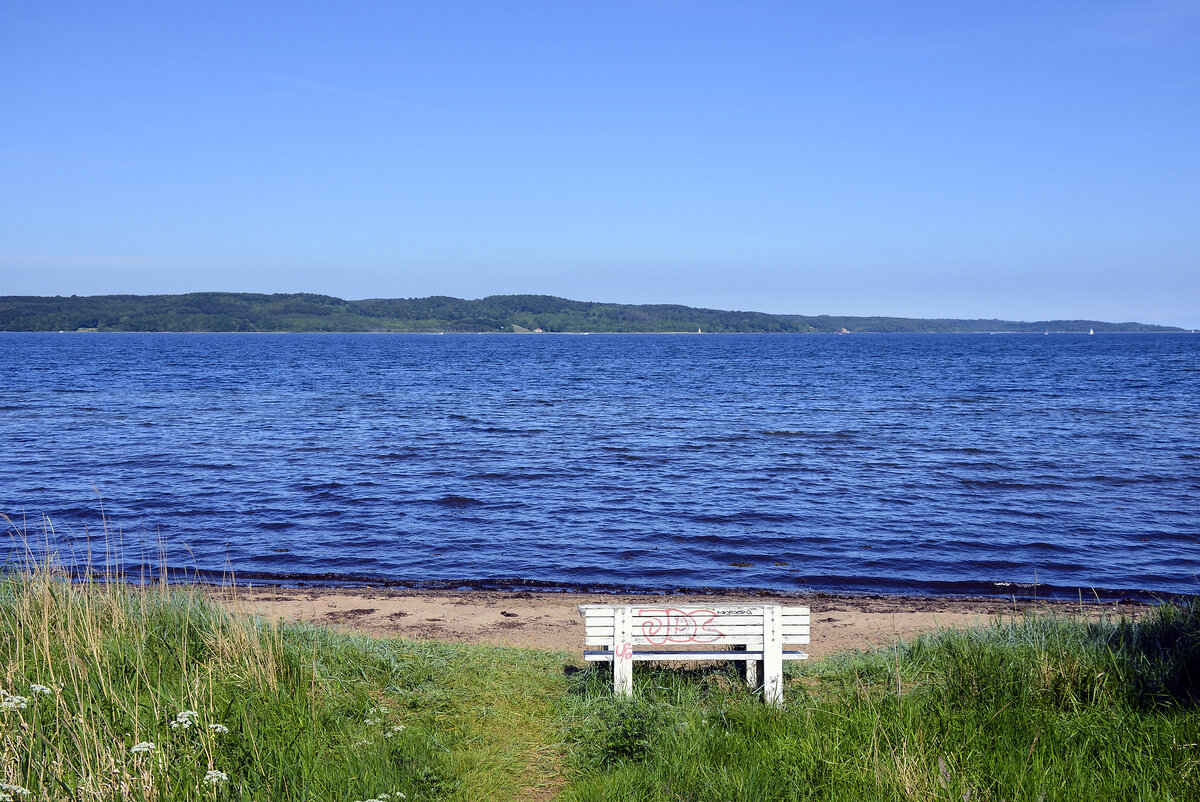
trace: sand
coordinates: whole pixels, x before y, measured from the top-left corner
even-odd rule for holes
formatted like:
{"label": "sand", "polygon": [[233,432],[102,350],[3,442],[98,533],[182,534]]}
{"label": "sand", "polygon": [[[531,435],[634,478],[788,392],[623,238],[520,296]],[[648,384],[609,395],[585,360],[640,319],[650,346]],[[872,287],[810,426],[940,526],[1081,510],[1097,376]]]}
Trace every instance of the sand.
{"label": "sand", "polygon": [[[895,596],[769,595],[737,596],[629,596],[553,592],[431,591],[370,588],[305,588],[265,587],[213,591],[229,604],[273,619],[317,623],[373,635],[412,639],[535,648],[583,654],[583,628],[576,606],[587,603],[617,604],[628,603],[696,609],[717,605],[768,603],[811,607],[812,636],[807,651],[815,659],[842,652],[887,646],[939,628],[968,627],[1035,611],[1054,611],[1077,616],[1082,610],[1078,603],[998,599]],[[1120,615],[1135,617],[1146,607],[1133,602],[1082,605],[1085,616]]]}

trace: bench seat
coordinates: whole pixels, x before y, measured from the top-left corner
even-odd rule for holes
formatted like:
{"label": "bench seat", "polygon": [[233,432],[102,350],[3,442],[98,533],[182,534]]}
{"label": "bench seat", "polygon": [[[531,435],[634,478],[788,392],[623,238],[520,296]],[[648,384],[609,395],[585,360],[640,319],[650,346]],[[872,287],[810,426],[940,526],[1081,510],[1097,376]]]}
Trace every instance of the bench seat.
{"label": "bench seat", "polygon": [[[637,661],[761,661],[764,655],[763,651],[692,651],[670,650],[634,650],[631,659]],[[614,652],[609,650],[585,650],[584,657],[586,661],[612,661]],[[801,651],[785,651],[781,652],[783,660],[801,660],[808,659],[808,654]]]}

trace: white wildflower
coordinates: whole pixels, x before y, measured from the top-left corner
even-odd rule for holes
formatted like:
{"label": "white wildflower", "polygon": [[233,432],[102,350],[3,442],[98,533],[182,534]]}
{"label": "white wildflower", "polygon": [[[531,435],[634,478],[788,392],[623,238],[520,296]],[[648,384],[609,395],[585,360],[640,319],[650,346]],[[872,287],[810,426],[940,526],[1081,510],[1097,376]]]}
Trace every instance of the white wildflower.
{"label": "white wildflower", "polygon": [[213,723],[208,725],[208,729],[217,734],[227,734],[229,731],[228,727],[222,724],[218,723]]}
{"label": "white wildflower", "polygon": [[228,776],[226,773],[216,770],[209,770],[205,777],[205,782],[215,785],[228,781]]}
{"label": "white wildflower", "polygon": [[50,696],[54,694],[54,690],[50,687],[38,684],[30,684],[30,692],[36,696]]}
{"label": "white wildflower", "polygon": [[171,729],[187,729],[191,727],[198,716],[198,712],[191,710],[186,710],[179,713],[170,724]]}
{"label": "white wildflower", "polygon": [[154,751],[156,747],[153,742],[140,742],[132,747],[131,747],[130,752],[134,754],[147,753]]}
{"label": "white wildflower", "polygon": [[374,726],[382,723],[380,719],[372,718],[367,718],[364,722],[365,725],[370,726]]}
{"label": "white wildflower", "polygon": [[0,789],[0,802],[10,802],[14,799],[12,795]]}
{"label": "white wildflower", "polygon": [[7,798],[10,799],[17,796],[29,796],[33,793],[31,791],[21,786],[4,783],[0,783],[0,793],[8,794]]}
{"label": "white wildflower", "polygon": [[27,697],[16,695],[10,695],[0,690],[0,711],[21,710],[27,708],[31,700]]}

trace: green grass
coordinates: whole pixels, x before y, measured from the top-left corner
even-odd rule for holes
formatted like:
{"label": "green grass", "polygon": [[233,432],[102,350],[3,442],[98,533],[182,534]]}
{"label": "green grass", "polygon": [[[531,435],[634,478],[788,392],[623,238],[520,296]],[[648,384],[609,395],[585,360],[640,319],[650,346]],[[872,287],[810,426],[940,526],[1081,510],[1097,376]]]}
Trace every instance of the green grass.
{"label": "green grass", "polygon": [[[7,703],[0,715],[0,781],[48,799],[232,799],[359,800],[403,792],[408,799],[508,799],[555,778],[537,760],[558,739],[552,707],[565,691],[561,657],[543,652],[367,638],[309,626],[271,624],[213,603],[186,589],[70,583],[45,570],[0,579],[0,688]],[[132,751],[139,742],[155,744],[151,751]]]}
{"label": "green grass", "polygon": [[[790,667],[784,710],[766,707],[740,682],[730,665],[682,670],[637,665],[634,701],[613,699],[607,670],[564,666],[578,657],[528,650],[369,638],[311,626],[273,624],[209,601],[188,588],[73,583],[44,567],[0,577],[0,798],[29,789],[30,799],[131,800],[231,799],[364,800],[403,793],[407,799],[726,800],[774,799],[919,800],[1200,799],[1200,606],[1167,603],[1140,621],[1088,623],[1042,616],[965,632],[944,632],[893,648]],[[150,752],[131,751],[143,741],[155,744]]]}
{"label": "green grass", "polygon": [[584,672],[574,681],[572,719],[574,781],[564,798],[580,800],[778,799],[913,800],[1200,800],[1200,606],[1167,604],[1139,622],[1088,623],[1040,616],[975,630],[942,632],[890,650],[848,655],[799,668],[790,678],[783,711],[766,708],[740,686],[732,670],[643,672],[636,684],[637,702],[611,701],[602,672]]}

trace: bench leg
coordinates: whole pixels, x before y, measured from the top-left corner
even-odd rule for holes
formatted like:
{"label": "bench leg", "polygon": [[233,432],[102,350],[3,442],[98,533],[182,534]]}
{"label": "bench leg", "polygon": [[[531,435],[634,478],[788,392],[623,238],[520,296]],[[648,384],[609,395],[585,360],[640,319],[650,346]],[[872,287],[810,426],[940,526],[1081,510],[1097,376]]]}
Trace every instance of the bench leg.
{"label": "bench leg", "polygon": [[613,668],[614,692],[617,696],[631,697],[633,695],[632,670],[633,662],[631,658],[622,657],[622,651],[618,649],[618,653],[614,655]]}
{"label": "bench leg", "polygon": [[782,707],[784,703],[783,696],[782,659],[778,658],[774,661],[768,660],[764,662],[764,672],[763,693],[765,702],[773,706]]}
{"label": "bench leg", "polygon": [[[742,674],[749,688],[754,689],[759,687],[759,677],[761,674],[761,661],[743,660]],[[733,646],[733,651],[747,651],[748,647],[744,645]]]}
{"label": "bench leg", "polygon": [[783,647],[782,634],[778,617],[779,606],[769,605],[764,609],[764,641],[763,650],[764,658],[761,670],[764,701],[773,706],[782,707],[784,703],[783,692],[782,651]]}
{"label": "bench leg", "polygon": [[616,696],[632,697],[633,693],[633,679],[632,675],[633,659],[633,649],[630,616],[628,607],[616,609],[614,619],[614,643],[613,668],[614,692]]}

